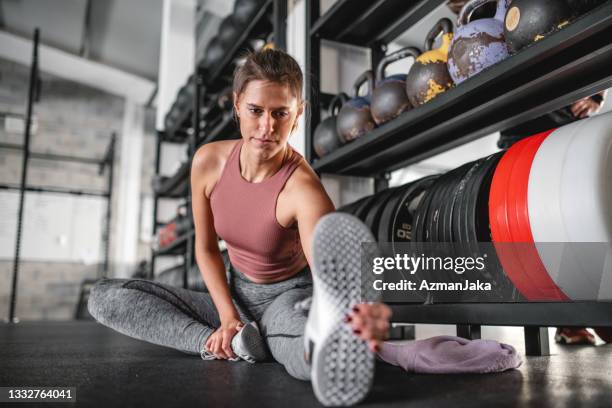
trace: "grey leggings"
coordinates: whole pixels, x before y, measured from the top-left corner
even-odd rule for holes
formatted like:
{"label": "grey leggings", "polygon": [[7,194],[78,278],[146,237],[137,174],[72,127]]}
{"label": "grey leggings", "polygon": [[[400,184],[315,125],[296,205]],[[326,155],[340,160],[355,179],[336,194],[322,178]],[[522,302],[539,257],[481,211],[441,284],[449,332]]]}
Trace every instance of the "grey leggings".
{"label": "grey leggings", "polygon": [[[119,332],[134,338],[169,347],[191,354],[199,355],[207,339],[220,324],[219,317],[211,297],[208,293],[193,291],[145,280],[135,279],[103,279],[95,284],[91,291],[88,304],[89,313],[99,322]],[[258,284],[249,280],[241,273],[231,266],[229,284],[232,298],[243,322],[257,321],[273,359],[283,364],[291,376],[303,380],[310,380],[310,370],[304,359],[303,335],[308,312],[294,308],[294,304],[312,295],[312,280],[308,266],[290,279],[270,284]]]}

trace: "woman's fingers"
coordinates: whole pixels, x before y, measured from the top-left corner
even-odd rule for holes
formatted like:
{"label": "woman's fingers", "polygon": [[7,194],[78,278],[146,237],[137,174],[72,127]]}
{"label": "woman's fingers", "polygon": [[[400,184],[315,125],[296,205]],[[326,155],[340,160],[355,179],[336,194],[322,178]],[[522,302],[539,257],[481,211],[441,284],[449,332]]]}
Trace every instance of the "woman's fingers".
{"label": "woman's fingers", "polygon": [[231,347],[231,341],[233,337],[236,333],[236,331],[232,330],[224,330],[223,333],[222,348],[225,355],[229,358],[236,358],[236,356],[233,351]]}
{"label": "woman's fingers", "polygon": [[226,359],[228,358],[222,347],[222,340],[221,333],[220,333],[216,336],[214,344],[214,349],[213,354],[219,359]]}
{"label": "woman's fingers", "polygon": [[369,340],[368,342],[368,346],[372,352],[378,353],[381,349],[381,342],[377,340]]}
{"label": "woman's fingers", "polygon": [[[390,325],[389,320],[391,314],[391,310],[387,305],[381,304],[361,304],[356,306],[346,319],[353,329],[354,333],[364,340],[375,341],[383,340],[387,338]],[[372,342],[372,347],[377,344]]]}

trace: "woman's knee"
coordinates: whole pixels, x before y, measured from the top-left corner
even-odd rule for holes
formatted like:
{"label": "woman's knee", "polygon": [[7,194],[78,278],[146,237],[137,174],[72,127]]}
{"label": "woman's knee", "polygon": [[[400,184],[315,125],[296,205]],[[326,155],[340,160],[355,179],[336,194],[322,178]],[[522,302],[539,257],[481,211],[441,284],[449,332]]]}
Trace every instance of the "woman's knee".
{"label": "woman's knee", "polygon": [[97,320],[103,319],[105,313],[108,311],[114,300],[114,295],[118,289],[124,285],[127,280],[125,279],[115,279],[103,278],[95,283],[91,288],[87,305],[89,313]]}

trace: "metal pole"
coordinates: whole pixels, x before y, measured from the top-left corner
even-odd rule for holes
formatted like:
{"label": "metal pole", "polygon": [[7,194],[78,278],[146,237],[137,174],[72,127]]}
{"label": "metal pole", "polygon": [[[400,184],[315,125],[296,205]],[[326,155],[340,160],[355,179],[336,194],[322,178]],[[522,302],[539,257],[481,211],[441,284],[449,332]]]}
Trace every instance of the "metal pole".
{"label": "metal pole", "polygon": [[[162,139],[166,132],[157,131],[156,136],[155,170],[155,176],[159,175],[161,162],[161,151]],[[153,237],[157,233],[158,223],[157,217],[158,213],[159,198],[157,192],[153,189]],[[151,258],[149,274],[149,278],[153,280],[155,275],[155,271],[156,257],[153,250],[151,253]]]}
{"label": "metal pole", "polygon": [[287,47],[286,40],[286,31],[287,9],[287,0],[274,0],[273,8],[274,30],[274,40],[275,46],[279,49],[286,51]]}
{"label": "metal pole", "polygon": [[116,135],[113,131],[111,138],[110,146],[106,157],[108,166],[108,185],[107,210],[105,223],[104,246],[104,261],[102,275],[99,270],[98,278],[108,277],[109,263],[110,240],[111,228],[112,202],[112,197],[114,174],[114,162],[116,139]]}
{"label": "metal pole", "polygon": [[20,195],[16,237],[14,262],[11,291],[9,314],[9,322],[16,322],[15,317],[15,313],[17,293],[17,286],[20,262],[20,252],[25,192],[26,191],[27,173],[31,132],[31,125],[32,111],[38,77],[38,56],[39,30],[37,27],[34,32],[32,55],[32,61],[30,73],[25,129],[24,142],[24,149],[22,167]]}

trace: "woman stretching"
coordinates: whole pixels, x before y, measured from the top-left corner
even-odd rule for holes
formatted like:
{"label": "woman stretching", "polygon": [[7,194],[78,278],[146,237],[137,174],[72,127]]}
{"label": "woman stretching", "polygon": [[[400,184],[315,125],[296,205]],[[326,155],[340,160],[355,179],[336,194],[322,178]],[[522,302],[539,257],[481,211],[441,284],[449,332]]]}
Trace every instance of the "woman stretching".
{"label": "woman stretching", "polygon": [[[352,405],[367,396],[373,377],[374,353],[388,334],[390,307],[380,303],[361,303],[361,241],[375,241],[366,227],[351,215],[332,213],[334,208],[318,177],[302,157],[287,144],[304,110],[302,97],[303,77],[300,67],[292,57],[280,50],[265,50],[249,55],[244,65],[236,70],[233,86],[234,108],[240,126],[241,140],[204,144],[194,155],[191,172],[192,204],[195,229],[195,255],[209,293],[186,290],[145,280],[103,279],[92,288],[88,306],[90,313],[101,323],[129,336],[211,359],[262,361],[270,355],[296,379],[311,380],[317,398],[325,405]],[[231,263],[228,280],[216,238],[225,239]],[[311,297],[310,311],[305,310]]]}

